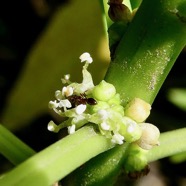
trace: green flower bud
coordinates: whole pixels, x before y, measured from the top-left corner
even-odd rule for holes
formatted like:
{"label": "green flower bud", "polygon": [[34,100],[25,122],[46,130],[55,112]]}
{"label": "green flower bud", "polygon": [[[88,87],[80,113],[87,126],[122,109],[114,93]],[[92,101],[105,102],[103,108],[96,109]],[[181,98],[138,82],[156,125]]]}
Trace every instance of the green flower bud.
{"label": "green flower bud", "polygon": [[92,91],[92,94],[95,99],[98,100],[103,101],[107,101],[113,97],[116,93],[116,89],[115,89],[114,85],[111,84],[106,82],[107,81],[102,80],[97,86],[96,85]]}
{"label": "green flower bud", "polygon": [[118,93],[114,95],[108,102],[108,103],[110,106],[115,105],[120,105],[121,103],[120,95]]}
{"label": "green flower bud", "polygon": [[124,115],[124,110],[123,106],[119,105],[114,105],[116,106],[111,107],[112,110],[122,115],[123,117]]}
{"label": "green flower bud", "polygon": [[146,120],[149,115],[150,115],[151,105],[143,100],[138,98],[135,98],[132,100],[126,105],[125,110],[125,115],[131,118],[137,122],[142,122]]}

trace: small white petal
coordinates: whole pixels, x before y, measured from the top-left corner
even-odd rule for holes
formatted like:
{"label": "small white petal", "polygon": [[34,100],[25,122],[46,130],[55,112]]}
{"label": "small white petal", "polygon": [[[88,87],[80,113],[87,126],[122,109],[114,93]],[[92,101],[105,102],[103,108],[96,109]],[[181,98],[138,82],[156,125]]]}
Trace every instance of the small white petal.
{"label": "small white petal", "polygon": [[109,130],[110,129],[110,125],[107,124],[109,123],[103,122],[101,124],[101,128],[104,130]]}
{"label": "small white petal", "polygon": [[71,125],[73,126],[69,126],[68,129],[68,133],[71,134],[75,133],[75,125]]}
{"label": "small white petal", "polygon": [[93,60],[89,53],[86,52],[84,53],[79,57],[81,61],[82,62],[88,61],[86,62],[91,63],[93,62]]}
{"label": "small white petal", "polygon": [[79,105],[75,108],[75,112],[78,114],[82,114],[86,109],[86,105],[82,104]]}

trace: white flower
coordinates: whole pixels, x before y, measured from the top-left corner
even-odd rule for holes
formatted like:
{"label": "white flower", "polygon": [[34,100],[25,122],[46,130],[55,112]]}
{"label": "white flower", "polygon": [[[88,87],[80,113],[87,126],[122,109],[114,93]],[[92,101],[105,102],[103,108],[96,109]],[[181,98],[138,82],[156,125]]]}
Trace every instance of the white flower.
{"label": "white flower", "polygon": [[120,144],[120,145],[123,144],[124,137],[121,135],[117,133],[115,133],[112,137],[111,141],[113,142],[111,143]]}
{"label": "white flower", "polygon": [[79,115],[83,113],[86,109],[86,105],[82,104],[78,105],[75,109],[75,112]]}
{"label": "white flower", "polygon": [[70,86],[66,87],[63,87],[62,90],[62,95],[67,97],[72,95],[73,93],[73,88]]}
{"label": "white flower", "polygon": [[68,129],[68,133],[71,134],[75,133],[75,127],[77,126],[73,125],[71,126],[69,126]]}
{"label": "white flower", "polygon": [[59,107],[62,108],[63,106],[66,110],[66,108],[71,108],[72,106],[69,100],[67,99],[63,99],[65,100],[61,100],[59,103]]}
{"label": "white flower", "polygon": [[93,62],[93,60],[89,53],[86,52],[84,53],[79,57],[82,63],[83,62],[88,62],[89,64]]}

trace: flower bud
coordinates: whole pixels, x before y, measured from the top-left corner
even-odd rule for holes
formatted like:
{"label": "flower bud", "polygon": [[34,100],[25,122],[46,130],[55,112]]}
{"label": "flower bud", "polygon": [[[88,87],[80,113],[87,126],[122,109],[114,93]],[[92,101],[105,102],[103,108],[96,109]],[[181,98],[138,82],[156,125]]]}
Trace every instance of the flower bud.
{"label": "flower bud", "polygon": [[131,13],[129,9],[126,5],[122,4],[122,1],[124,0],[111,0],[107,3],[110,5],[108,12],[108,14],[111,20],[115,22],[118,21],[122,21],[129,22],[131,19]]}
{"label": "flower bud", "polygon": [[116,93],[116,89],[115,89],[114,85],[111,84],[106,82],[107,81],[102,80],[97,86],[95,86],[92,92],[93,97],[97,100],[103,101],[107,101],[113,97]]}
{"label": "flower bud", "polygon": [[158,141],[160,134],[160,133],[159,129],[155,126],[151,124],[147,123],[143,123],[138,125],[140,126],[142,130],[142,134],[140,139],[137,142],[138,145],[142,148],[146,150],[150,150],[153,146],[159,145],[159,141]]}
{"label": "flower bud", "polygon": [[129,117],[137,122],[141,122],[145,121],[150,114],[151,106],[151,105],[143,100],[138,98],[135,98],[133,99],[126,105],[125,110],[125,115]]}

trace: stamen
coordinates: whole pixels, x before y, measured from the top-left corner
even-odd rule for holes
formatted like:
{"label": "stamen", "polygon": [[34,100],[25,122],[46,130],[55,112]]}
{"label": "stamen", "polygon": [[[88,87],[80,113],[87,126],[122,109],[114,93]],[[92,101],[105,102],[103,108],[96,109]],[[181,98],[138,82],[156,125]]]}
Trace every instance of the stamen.
{"label": "stamen", "polygon": [[88,62],[89,64],[93,62],[93,60],[89,53],[86,52],[84,53],[79,57],[82,63],[83,62]]}

